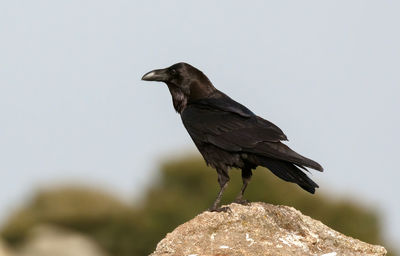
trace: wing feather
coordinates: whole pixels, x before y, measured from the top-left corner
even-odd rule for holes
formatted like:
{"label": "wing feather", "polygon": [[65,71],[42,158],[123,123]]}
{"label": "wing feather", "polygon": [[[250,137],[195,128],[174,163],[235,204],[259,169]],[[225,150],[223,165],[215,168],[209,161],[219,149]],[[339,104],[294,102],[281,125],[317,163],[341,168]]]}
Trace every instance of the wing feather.
{"label": "wing feather", "polygon": [[295,152],[281,142],[287,139],[284,133],[277,126],[270,122],[257,116],[245,107],[223,94],[216,97],[205,99],[189,103],[181,115],[182,122],[197,146],[207,142],[227,151],[234,152],[251,153],[263,156],[290,162],[302,166],[310,167],[322,171],[322,167],[317,163],[310,159],[304,157]]}
{"label": "wing feather", "polygon": [[201,139],[212,138],[210,137],[217,136],[223,140],[230,140],[235,139],[234,142],[240,147],[253,146],[257,143],[263,141],[277,142],[283,140],[287,140],[286,135],[277,126],[270,122],[257,116],[244,106],[238,103],[222,93],[218,97],[213,97],[192,102],[188,106],[182,113],[181,117],[184,124],[188,131],[196,135]]}

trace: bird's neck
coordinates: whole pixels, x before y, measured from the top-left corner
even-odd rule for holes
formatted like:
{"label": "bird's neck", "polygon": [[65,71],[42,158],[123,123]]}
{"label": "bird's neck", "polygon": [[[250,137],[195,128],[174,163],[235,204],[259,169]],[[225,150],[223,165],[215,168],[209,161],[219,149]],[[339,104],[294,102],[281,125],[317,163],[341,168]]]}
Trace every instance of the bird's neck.
{"label": "bird's neck", "polygon": [[170,92],[172,97],[174,107],[177,112],[181,114],[188,104],[194,101],[209,97],[217,91],[216,89],[205,76],[206,81],[199,81],[195,80],[190,82],[187,86],[178,87],[171,83],[167,83]]}
{"label": "bird's neck", "polygon": [[188,102],[195,101],[201,99],[210,97],[212,94],[216,92],[216,89],[209,80],[205,76],[205,81],[196,81],[198,80],[193,81],[190,85],[190,97],[188,98]]}

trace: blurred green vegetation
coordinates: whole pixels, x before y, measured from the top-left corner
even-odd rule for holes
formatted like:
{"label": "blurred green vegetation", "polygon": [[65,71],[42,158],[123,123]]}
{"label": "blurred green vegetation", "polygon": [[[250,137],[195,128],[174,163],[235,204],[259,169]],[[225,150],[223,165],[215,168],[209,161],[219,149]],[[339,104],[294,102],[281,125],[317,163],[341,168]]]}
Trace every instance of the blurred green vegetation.
{"label": "blurred green vegetation", "polygon": [[[214,170],[206,166],[203,160],[197,157],[188,157],[183,159],[167,162],[161,166],[160,177],[145,193],[140,203],[129,205],[102,191],[88,188],[76,187],[51,189],[39,191],[28,204],[12,215],[1,230],[1,236],[11,244],[17,246],[26,238],[29,230],[34,226],[42,223],[59,225],[68,228],[79,231],[93,238],[112,255],[117,256],[147,255],[153,251],[158,241],[179,225],[205,210],[211,205],[218,191],[217,174]],[[323,194],[319,188],[316,195],[310,195],[297,186],[280,180],[263,168],[259,168],[254,173],[253,178],[244,196],[251,201],[258,201],[293,206],[306,214],[345,234],[373,244],[384,244],[378,215],[376,211],[357,205],[354,201],[333,199]],[[224,196],[223,202],[228,203],[234,199],[241,187],[240,170],[231,170],[231,182]]]}

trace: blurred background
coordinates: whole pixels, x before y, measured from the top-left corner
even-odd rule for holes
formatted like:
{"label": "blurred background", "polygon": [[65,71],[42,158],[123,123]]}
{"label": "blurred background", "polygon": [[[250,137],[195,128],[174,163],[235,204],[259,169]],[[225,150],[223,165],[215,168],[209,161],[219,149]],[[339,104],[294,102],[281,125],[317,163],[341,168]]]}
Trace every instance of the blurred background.
{"label": "blurred background", "polygon": [[[265,169],[258,168],[245,196],[248,200],[290,205],[343,233],[370,243],[383,244],[394,256],[399,249],[400,214],[398,161],[400,137],[400,29],[400,3],[396,1],[217,1],[75,1],[0,1],[0,255],[146,255],[154,250],[157,242],[178,225],[192,218],[210,206],[218,190],[216,172],[206,166],[173,109],[169,92],[163,84],[139,81],[145,72],[183,61],[190,63],[204,72],[217,87],[261,116],[277,124],[288,136],[293,149],[321,163],[325,169],[324,173],[313,173],[312,177],[321,187],[314,196],[276,178]],[[233,178],[223,202],[230,202],[241,186],[239,171],[231,170]]]}

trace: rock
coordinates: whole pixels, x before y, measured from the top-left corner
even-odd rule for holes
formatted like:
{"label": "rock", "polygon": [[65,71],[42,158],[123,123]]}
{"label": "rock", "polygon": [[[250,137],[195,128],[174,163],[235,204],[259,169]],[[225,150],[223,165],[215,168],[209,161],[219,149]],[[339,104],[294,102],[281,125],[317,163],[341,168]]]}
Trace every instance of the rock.
{"label": "rock", "polygon": [[17,253],[18,256],[75,256],[79,255],[92,256],[106,256],[106,253],[90,238],[78,233],[55,226],[45,225],[41,225],[34,228],[29,235],[28,240]]}
{"label": "rock", "polygon": [[204,212],[193,219],[181,225],[159,242],[156,249],[151,256],[228,256],[235,256],[244,255],[248,256],[271,255],[316,255],[320,256],[359,255],[386,255],[386,249],[380,246],[368,244],[335,231],[318,221],[304,215],[299,211],[291,207],[285,206],[276,206],[264,203],[255,203],[245,206],[234,203],[228,206],[232,210],[227,212]]}

